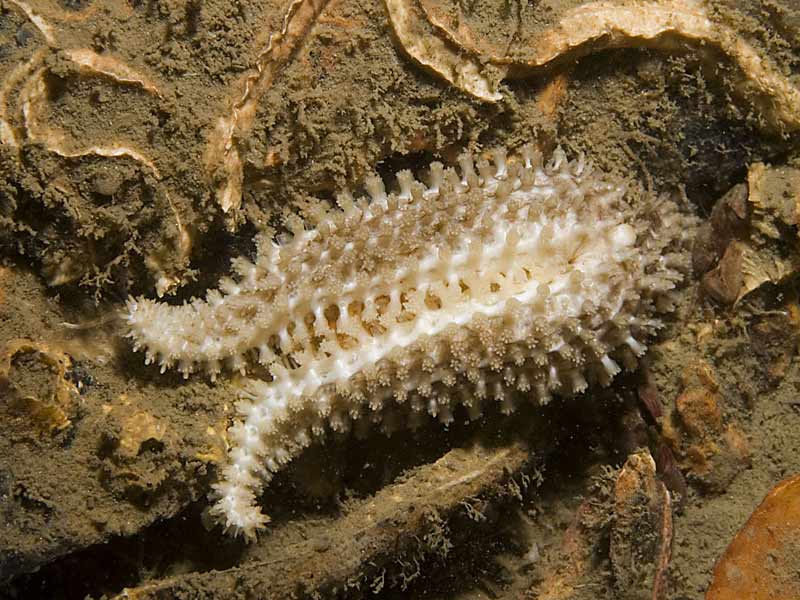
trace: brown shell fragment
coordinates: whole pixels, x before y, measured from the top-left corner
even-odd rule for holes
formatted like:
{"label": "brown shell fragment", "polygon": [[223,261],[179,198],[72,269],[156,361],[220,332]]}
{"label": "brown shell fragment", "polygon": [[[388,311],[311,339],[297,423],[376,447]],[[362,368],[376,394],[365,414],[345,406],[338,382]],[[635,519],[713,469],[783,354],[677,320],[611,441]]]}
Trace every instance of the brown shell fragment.
{"label": "brown shell fragment", "polygon": [[51,434],[69,427],[71,423],[68,414],[78,396],[78,389],[67,379],[67,371],[71,364],[70,358],[65,354],[45,344],[25,339],[16,339],[7,343],[0,356],[0,397],[4,397],[7,404],[4,409],[11,408],[15,413],[27,415],[30,422],[40,433]]}
{"label": "brown shell fragment", "polygon": [[[46,10],[19,0],[12,0],[10,6],[26,17],[39,33],[46,44],[34,51],[26,62],[21,61],[0,83],[0,145],[13,148],[19,161],[21,149],[28,144],[41,145],[49,152],[65,160],[62,164],[74,163],[74,159],[128,159],[138,164],[146,175],[155,179],[155,187],[159,195],[159,205],[163,202],[171,215],[167,218],[166,235],[156,243],[160,246],[143,257],[145,265],[156,281],[155,286],[159,296],[184,283],[192,244],[192,235],[179,199],[181,191],[168,187],[153,157],[153,149],[140,147],[130,141],[117,136],[124,135],[122,126],[100,141],[90,142],[64,126],[66,120],[61,118],[58,126],[48,122],[55,96],[53,92],[53,72],[66,69],[81,78],[94,77],[121,88],[140,88],[146,95],[164,102],[163,84],[157,83],[153,77],[107,53],[99,53],[92,48],[70,47],[71,42],[54,24],[86,19],[96,10],[91,6],[77,15],[45,6]],[[110,270],[127,261],[134,243],[129,239],[129,246],[110,259],[95,259],[95,239],[83,233],[88,230],[86,212],[72,208],[69,218],[78,222],[79,251],[67,244],[63,249],[52,250],[56,264],[45,266],[50,285],[57,286],[92,278],[92,269]],[[51,182],[52,188],[43,193],[78,193],[66,180]],[[96,277],[97,282],[104,282],[104,273]]]}
{"label": "brown shell fragment", "polygon": [[168,427],[164,420],[157,418],[145,411],[138,411],[122,419],[122,429],[119,440],[119,453],[125,457],[134,458],[141,452],[146,443],[151,442],[162,443],[168,431]]}
{"label": "brown shell fragment", "polygon": [[702,281],[703,288],[713,299],[722,304],[732,305],[741,297],[745,279],[743,271],[747,246],[741,242],[733,241],[728,245],[717,266],[703,276]]}
{"label": "brown shell fragment", "polygon": [[[124,157],[136,162],[160,184],[163,176],[157,167],[144,152],[125,142],[113,140],[102,145],[91,145],[71,140],[64,130],[44,124],[42,115],[47,113],[51,91],[47,83],[48,67],[41,67],[31,74],[20,92],[21,111],[24,116],[24,130],[28,141],[41,144],[50,152],[64,158],[75,158],[96,156],[110,159]],[[158,185],[174,220],[175,240],[149,256],[145,257],[146,266],[155,277],[157,294],[161,296],[181,283],[182,276],[173,272],[172,263],[182,266],[187,265],[192,246],[192,238],[173,198],[166,186]],[[139,86],[157,97],[161,95],[156,85],[139,73],[110,57],[102,57],[89,50],[73,50],[65,53],[81,72],[90,72],[104,76],[119,84]],[[60,265],[49,277],[51,285],[61,285],[77,279],[84,273],[85,265],[67,260],[64,265]]]}
{"label": "brown shell fragment", "polygon": [[215,188],[217,201],[224,213],[235,212],[241,204],[244,169],[236,139],[245,137],[253,125],[259,99],[271,86],[280,69],[291,57],[295,51],[303,42],[329,0],[293,0],[285,11],[281,29],[270,34],[266,42],[259,42],[256,63],[236,83],[229,110],[219,117],[207,143],[205,155],[207,174]]}
{"label": "brown shell fragment", "polygon": [[800,537],[800,476],[794,476],[776,485],[757,508],[730,544],[715,566],[712,582],[705,600],[726,600],[745,597],[749,600],[768,600],[800,598],[800,580],[797,562],[798,551],[797,542]]}
{"label": "brown shell fragment", "polygon": [[[552,63],[578,58],[606,48],[645,47],[671,52],[685,50],[686,46],[693,47],[715,71],[721,56],[734,65],[738,73],[735,91],[763,112],[768,128],[779,130],[800,128],[800,90],[767,59],[729,27],[711,19],[703,4],[693,0],[666,0],[644,3],[591,2],[567,11],[556,24],[526,39],[524,48],[508,45],[501,49],[480,38],[460,19],[450,19],[438,3],[415,0],[385,0],[392,24],[404,49],[421,64],[432,69],[453,85],[481,99],[495,101],[499,99],[496,89],[499,82],[486,76],[488,66],[494,67],[499,76],[524,77]],[[517,25],[508,21],[509,31]]]}
{"label": "brown shell fragment", "polygon": [[421,65],[436,73],[455,86],[482,100],[489,101],[499,101],[502,96],[498,90],[499,83],[506,74],[506,69],[499,65],[491,65],[475,56],[465,55],[457,45],[438,36],[426,19],[421,7],[416,0],[386,0],[386,5],[395,34],[406,52]]}
{"label": "brown shell fragment", "polygon": [[42,16],[38,11],[33,9],[30,5],[20,0],[10,0],[10,3],[22,11],[40,32],[48,44],[55,44],[55,36],[53,28]]}
{"label": "brown shell fragment", "polygon": [[648,450],[643,450],[630,456],[620,472],[614,488],[614,519],[611,531],[610,554],[615,583],[620,598],[650,600],[666,599],[666,580],[673,536],[673,519],[670,495],[663,483],[657,479],[655,463]]}
{"label": "brown shell fragment", "polygon": [[735,422],[726,422],[724,411],[725,398],[711,366],[702,360],[689,366],[683,375],[683,392],[675,399],[675,412],[665,426],[666,435],[672,439],[681,468],[705,488],[713,492],[723,492],[737,474],[750,464],[750,450],[747,440]]}
{"label": "brown shell fragment", "polygon": [[88,48],[65,50],[65,55],[81,69],[90,74],[101,74],[118,83],[141,86],[145,90],[159,97],[164,97],[158,85],[145,75],[138,72],[128,65],[110,56],[101,55]]}
{"label": "brown shell fragment", "polygon": [[[701,229],[693,251],[693,264],[696,271],[705,273],[702,277],[703,290],[712,298],[721,304],[734,305],[766,283],[780,284],[800,268],[800,248],[794,239],[788,245],[783,242],[786,232],[797,227],[800,203],[800,170],[789,167],[771,167],[757,162],[749,168],[746,192],[743,186],[736,186],[715,204],[710,221]],[[714,268],[706,272],[716,261],[720,257]]]}
{"label": "brown shell fragment", "polygon": [[677,500],[677,509],[681,510],[686,502],[688,491],[688,486],[684,476],[679,467],[672,451],[668,445],[662,441],[658,446],[655,457],[657,468],[657,472],[667,488]]}
{"label": "brown shell fragment", "polygon": [[790,367],[797,348],[798,316],[798,307],[795,300],[789,304],[788,310],[777,310],[756,317],[748,329],[751,344],[770,385],[777,386],[787,373]]}
{"label": "brown shell fragment", "polygon": [[694,244],[692,258],[694,272],[700,275],[705,274],[716,266],[731,241],[735,239],[746,239],[749,226],[748,186],[743,183],[736,185],[714,204],[710,219],[699,228]]}

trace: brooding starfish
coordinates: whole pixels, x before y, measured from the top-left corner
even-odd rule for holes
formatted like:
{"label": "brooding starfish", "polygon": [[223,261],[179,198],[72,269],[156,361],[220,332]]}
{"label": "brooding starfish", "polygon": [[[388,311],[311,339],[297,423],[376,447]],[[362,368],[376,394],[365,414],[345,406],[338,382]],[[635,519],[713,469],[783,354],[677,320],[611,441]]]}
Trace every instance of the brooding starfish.
{"label": "brooding starfish", "polygon": [[[569,162],[559,149],[545,166],[541,154],[526,146],[519,160],[508,161],[504,150],[494,152],[493,163],[462,155],[459,173],[433,162],[427,186],[415,180],[408,170],[397,174],[397,191],[387,193],[379,177],[366,179],[367,199],[340,193],[336,209],[319,202],[305,218],[289,218],[290,240],[261,239],[255,264],[241,258],[234,260],[235,279],[222,280],[219,289],[180,307],[140,298],[128,302],[128,322],[135,347],[146,349],[148,363],[159,360],[162,370],[176,366],[186,376],[199,366],[215,378],[224,366],[242,374],[239,419],[228,432],[232,447],[215,489],[216,503],[212,510],[227,528],[250,537],[269,520],[257,506],[257,495],[270,477],[329,427],[342,432],[356,418],[389,429],[428,413],[448,423],[455,405],[462,404],[477,419],[485,402],[499,402],[504,412],[514,411],[521,396],[545,404],[553,394],[568,395],[583,392],[592,381],[607,384],[621,369],[617,361],[632,369],[646,349],[644,342],[661,324],[655,314],[671,308],[670,293],[687,269],[687,225],[694,223],[668,199],[628,193],[626,186],[592,170],[583,160]],[[260,368],[268,378],[252,376]]]}

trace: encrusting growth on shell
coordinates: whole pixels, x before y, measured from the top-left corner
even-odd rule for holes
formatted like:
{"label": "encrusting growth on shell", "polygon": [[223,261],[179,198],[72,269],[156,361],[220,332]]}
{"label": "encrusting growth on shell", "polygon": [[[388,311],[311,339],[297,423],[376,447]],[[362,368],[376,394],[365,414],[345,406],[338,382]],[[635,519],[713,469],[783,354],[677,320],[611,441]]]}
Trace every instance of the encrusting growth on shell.
{"label": "encrusting growth on shell", "polygon": [[[240,372],[239,420],[227,433],[232,446],[214,491],[216,502],[212,510],[227,529],[250,537],[269,520],[258,508],[257,497],[266,481],[328,428],[346,432],[353,422],[390,431],[400,425],[413,426],[427,413],[447,424],[457,403],[465,406],[470,417],[477,419],[486,403],[499,403],[502,412],[512,412],[522,397],[544,404],[553,396],[582,393],[592,381],[607,384],[623,367],[634,368],[649,336],[661,325],[656,313],[672,309],[671,292],[688,271],[687,243],[694,220],[680,212],[672,201],[645,193],[628,194],[625,186],[595,171],[583,159],[570,162],[559,149],[545,166],[540,153],[526,146],[519,157],[508,159],[504,150],[494,151],[492,162],[463,154],[458,171],[433,162],[426,186],[405,170],[397,174],[397,191],[387,192],[378,176],[365,180],[368,196],[357,199],[345,191],[337,197],[338,209],[319,203],[286,223],[292,235],[277,242],[262,237],[255,263],[241,258],[234,261],[235,279],[226,279],[204,299],[175,307],[141,298],[129,300],[127,319],[135,346],[146,350],[148,361],[189,374],[199,367],[215,377],[224,368]],[[258,370],[270,373],[271,379],[254,377]]]}

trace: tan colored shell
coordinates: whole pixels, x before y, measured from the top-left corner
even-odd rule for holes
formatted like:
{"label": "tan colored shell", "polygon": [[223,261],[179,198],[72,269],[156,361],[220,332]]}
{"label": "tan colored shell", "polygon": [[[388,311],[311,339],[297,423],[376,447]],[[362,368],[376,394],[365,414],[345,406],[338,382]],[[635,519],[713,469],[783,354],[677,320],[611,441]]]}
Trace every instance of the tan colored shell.
{"label": "tan colored shell", "polygon": [[485,101],[498,101],[501,96],[498,91],[500,80],[509,77],[524,77],[558,60],[573,59],[604,48],[645,47],[674,51],[683,43],[694,47],[713,64],[720,54],[732,62],[740,73],[735,90],[761,110],[771,128],[795,130],[800,126],[800,90],[739,34],[724,24],[712,20],[703,3],[693,0],[661,0],[653,2],[590,2],[566,11],[554,25],[535,35],[535,39],[526,40],[524,48],[513,47],[514,56],[507,54],[508,48],[492,48],[463,27],[455,28],[444,18],[439,4],[410,0],[386,0],[388,12],[399,41],[413,59],[435,72],[453,85]]}

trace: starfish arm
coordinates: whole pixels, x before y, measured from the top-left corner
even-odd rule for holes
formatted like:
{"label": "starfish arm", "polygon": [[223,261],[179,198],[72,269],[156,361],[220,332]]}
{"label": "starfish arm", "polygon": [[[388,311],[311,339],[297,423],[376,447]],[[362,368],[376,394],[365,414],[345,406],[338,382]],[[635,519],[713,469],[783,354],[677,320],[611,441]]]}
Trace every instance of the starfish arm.
{"label": "starfish arm", "polygon": [[555,396],[578,395],[594,382],[605,386],[624,368],[634,368],[648,338],[662,325],[657,313],[672,310],[674,289],[688,270],[688,243],[694,222],[665,197],[660,198],[595,171],[582,159],[571,161],[558,149],[547,163],[531,147],[509,160],[504,150],[494,151],[493,162],[462,155],[459,173],[438,163],[431,164],[426,185],[404,170],[397,175],[397,191],[389,191],[375,175],[364,181],[369,198],[339,194],[339,209],[317,207],[285,221],[288,232],[261,244],[254,264],[241,258],[234,262],[235,279],[226,279],[205,298],[183,306],[169,306],[142,299],[130,300],[128,314],[131,338],[165,369],[175,364],[186,375],[198,362],[214,375],[222,365],[244,372],[249,352],[270,372],[266,379],[241,379],[239,419],[229,430],[230,451],[215,488],[214,513],[226,528],[251,538],[267,521],[256,500],[271,477],[328,428],[343,432],[352,425],[392,429],[414,424],[427,414],[449,424],[456,406],[464,405],[470,418],[477,418],[489,402],[508,414],[517,408],[521,394],[542,405]]}

